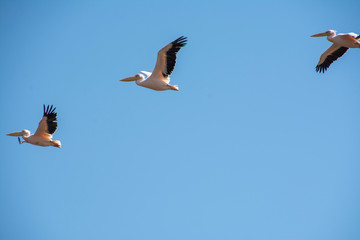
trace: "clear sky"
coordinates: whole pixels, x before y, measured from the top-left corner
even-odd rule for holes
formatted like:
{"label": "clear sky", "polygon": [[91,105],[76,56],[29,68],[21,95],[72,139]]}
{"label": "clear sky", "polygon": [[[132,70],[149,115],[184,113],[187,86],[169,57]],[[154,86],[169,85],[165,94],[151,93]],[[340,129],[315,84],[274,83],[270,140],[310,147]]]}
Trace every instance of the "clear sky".
{"label": "clear sky", "polygon": [[[332,44],[324,38],[311,38],[310,35],[332,29],[342,32],[360,32],[359,17],[360,1],[354,1],[129,1],[43,1],[1,0],[0,5],[0,160],[0,240],[97,240],[101,239],[154,240],[244,239],[249,240],[360,240],[360,66],[360,49],[351,49],[324,74],[315,73],[315,67],[321,54]],[[158,92],[118,80],[145,70],[152,71],[158,50],[182,35],[188,36],[188,45],[180,50],[171,83],[179,85],[180,91]],[[5,134],[25,129],[34,132],[41,118],[43,104],[55,104],[58,114],[58,129],[53,138],[62,141],[63,148],[41,147],[28,144],[19,145],[16,139]]]}

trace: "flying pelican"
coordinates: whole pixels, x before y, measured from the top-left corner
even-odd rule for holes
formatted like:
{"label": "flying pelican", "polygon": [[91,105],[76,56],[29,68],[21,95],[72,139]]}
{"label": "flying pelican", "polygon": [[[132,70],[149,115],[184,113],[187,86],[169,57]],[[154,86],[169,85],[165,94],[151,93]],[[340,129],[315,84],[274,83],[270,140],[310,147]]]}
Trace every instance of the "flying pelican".
{"label": "flying pelican", "polygon": [[328,31],[312,35],[311,37],[318,37],[327,36],[327,40],[333,43],[321,56],[319,61],[316,67],[317,72],[324,72],[328,69],[330,65],[340,57],[344,55],[346,51],[350,48],[360,48],[360,42],[358,41],[360,38],[359,34],[352,33],[340,34],[336,35],[336,30],[328,30]]}
{"label": "flying pelican", "polygon": [[[57,114],[55,111],[55,106],[53,109],[53,105],[49,106],[49,104],[45,109],[45,105],[43,105],[44,112],[43,116],[35,133],[35,134],[30,135],[30,131],[26,130],[21,131],[7,134],[9,136],[17,136],[20,144],[27,142],[34,145],[43,146],[52,146],[60,148],[61,146],[61,142],[57,140],[52,140],[52,134],[56,131],[57,127]],[[19,140],[21,135],[24,141]]]}
{"label": "flying pelican", "polygon": [[182,36],[167,45],[158,52],[157,61],[154,69],[152,73],[145,71],[139,71],[143,74],[136,74],[135,76],[129,77],[119,81],[136,81],[137,85],[159,91],[168,90],[174,90],[179,91],[178,86],[169,84],[170,80],[170,76],[174,69],[176,62],[176,56],[177,52],[181,49],[181,47],[185,46],[187,42],[187,37]]}

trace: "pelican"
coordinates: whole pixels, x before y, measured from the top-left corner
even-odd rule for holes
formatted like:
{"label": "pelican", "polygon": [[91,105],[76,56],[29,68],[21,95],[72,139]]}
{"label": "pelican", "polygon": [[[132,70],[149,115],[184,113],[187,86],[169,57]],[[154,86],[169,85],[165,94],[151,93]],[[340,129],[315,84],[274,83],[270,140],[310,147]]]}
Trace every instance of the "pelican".
{"label": "pelican", "polygon": [[328,31],[312,35],[310,37],[318,37],[327,36],[327,40],[333,43],[321,56],[319,61],[316,67],[317,72],[324,72],[328,69],[330,65],[340,57],[344,55],[346,51],[350,48],[360,48],[360,42],[358,41],[360,38],[359,34],[352,33],[340,34],[336,35],[336,30],[328,30]]}
{"label": "pelican", "polygon": [[137,74],[134,76],[130,77],[120,80],[125,82],[132,81],[136,81],[137,85],[159,91],[168,90],[174,90],[178,91],[179,90],[178,86],[174,85],[170,85],[170,77],[169,77],[172,73],[174,69],[176,62],[176,56],[177,52],[181,49],[181,47],[185,46],[187,42],[187,37],[182,36],[167,45],[158,52],[157,61],[154,69],[152,73],[145,71],[140,71],[141,74]]}
{"label": "pelican", "polygon": [[[49,104],[45,109],[45,105],[43,105],[43,116],[35,133],[31,135],[29,130],[24,130],[17,132],[6,134],[9,136],[14,136],[18,137],[18,140],[20,144],[27,142],[34,145],[43,146],[52,146],[60,148],[61,146],[61,142],[57,140],[52,140],[52,134],[56,131],[57,127],[57,114],[55,111],[55,106],[53,109],[53,105],[49,106]],[[19,140],[21,135],[24,141]]]}

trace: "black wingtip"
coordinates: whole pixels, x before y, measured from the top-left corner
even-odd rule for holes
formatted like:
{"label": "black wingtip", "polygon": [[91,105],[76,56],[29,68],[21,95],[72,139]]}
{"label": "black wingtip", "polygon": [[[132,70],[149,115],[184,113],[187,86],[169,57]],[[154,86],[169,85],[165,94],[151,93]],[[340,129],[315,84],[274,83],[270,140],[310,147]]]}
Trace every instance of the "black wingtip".
{"label": "black wingtip", "polygon": [[171,46],[170,49],[167,50],[166,55],[166,69],[162,74],[165,78],[169,76],[173,72],[176,62],[176,55],[179,50],[184,46],[187,44],[187,37],[183,36],[182,36],[171,42]]}
{"label": "black wingtip", "polygon": [[52,134],[56,131],[57,127],[57,113],[55,111],[56,109],[57,108],[52,105],[47,105],[47,107],[46,108],[44,104],[44,117],[47,117],[48,131],[48,133]]}
{"label": "black wingtip", "polygon": [[186,45],[187,43],[187,37],[183,36],[180,37],[176,39],[176,40],[172,42],[173,44],[179,47],[182,47]]}
{"label": "black wingtip", "polygon": [[349,48],[345,47],[340,47],[340,48],[333,52],[329,55],[326,58],[321,64],[316,66],[316,71],[322,73],[320,72],[324,73],[329,68],[331,64],[346,53]]}
{"label": "black wingtip", "polygon": [[317,65],[316,68],[316,72],[321,73],[323,73],[328,69],[324,67],[320,65],[321,66]]}
{"label": "black wingtip", "polygon": [[55,112],[56,107],[55,107],[52,105],[47,105],[47,107],[44,103],[43,107],[44,111],[44,116],[46,116]]}

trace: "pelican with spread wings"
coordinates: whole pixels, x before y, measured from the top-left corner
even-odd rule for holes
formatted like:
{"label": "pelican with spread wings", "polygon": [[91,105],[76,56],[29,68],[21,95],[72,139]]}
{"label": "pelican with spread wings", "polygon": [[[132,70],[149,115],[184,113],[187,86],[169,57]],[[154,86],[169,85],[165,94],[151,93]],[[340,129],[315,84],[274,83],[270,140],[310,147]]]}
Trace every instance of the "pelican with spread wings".
{"label": "pelican with spread wings", "polygon": [[312,35],[311,37],[318,37],[327,36],[327,40],[333,43],[321,56],[319,61],[316,67],[317,72],[324,72],[328,69],[331,64],[346,53],[349,48],[360,48],[360,42],[358,41],[360,38],[359,34],[352,33],[340,34],[336,35],[336,30],[328,30],[328,31]]}
{"label": "pelican with spread wings", "polygon": [[[6,134],[9,136],[14,136],[18,137],[18,140],[20,144],[27,142],[34,145],[43,146],[52,146],[60,148],[62,143],[58,140],[52,140],[52,135],[57,129],[57,114],[55,111],[55,107],[48,105],[46,108],[43,104],[43,109],[44,111],[43,116],[35,133],[31,135],[29,130],[24,130],[17,132]],[[19,140],[21,136],[25,140],[23,141]]]}
{"label": "pelican with spread wings", "polygon": [[168,90],[174,90],[179,91],[178,86],[174,85],[170,85],[170,77],[169,77],[172,73],[174,69],[176,62],[176,56],[177,52],[181,49],[181,47],[185,46],[187,42],[187,37],[182,36],[167,45],[158,52],[157,61],[153,72],[140,71],[141,74],[136,74],[135,76],[129,77],[119,81],[136,81],[137,85],[159,91]]}

